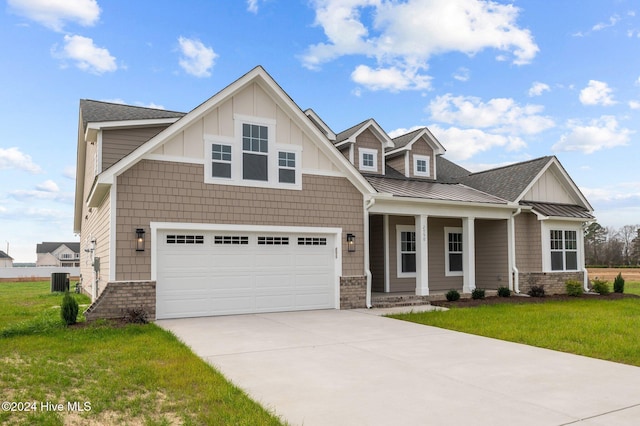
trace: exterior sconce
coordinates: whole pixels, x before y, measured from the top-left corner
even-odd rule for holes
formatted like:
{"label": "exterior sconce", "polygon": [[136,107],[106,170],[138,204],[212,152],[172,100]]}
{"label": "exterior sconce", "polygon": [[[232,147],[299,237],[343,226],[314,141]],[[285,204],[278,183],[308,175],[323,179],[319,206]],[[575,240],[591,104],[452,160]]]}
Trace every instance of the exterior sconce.
{"label": "exterior sconce", "polygon": [[136,251],[140,252],[145,250],[145,230],[141,228],[137,228],[136,231]]}
{"label": "exterior sconce", "polygon": [[355,235],[350,233],[348,233],[346,237],[348,252],[354,252],[356,251],[355,242]]}

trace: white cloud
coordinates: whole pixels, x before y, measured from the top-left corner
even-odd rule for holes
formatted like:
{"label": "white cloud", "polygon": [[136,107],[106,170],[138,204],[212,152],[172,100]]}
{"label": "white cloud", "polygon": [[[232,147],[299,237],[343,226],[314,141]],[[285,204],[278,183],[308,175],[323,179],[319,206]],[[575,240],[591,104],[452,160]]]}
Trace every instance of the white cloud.
{"label": "white cloud", "polygon": [[106,48],[96,46],[91,38],[75,35],[64,35],[64,46],[62,51],[53,50],[54,56],[64,59],[69,59],[75,62],[77,68],[98,75],[108,72],[112,72],[118,69],[115,59]]}
{"label": "white cloud", "polygon": [[196,77],[207,77],[211,75],[211,69],[213,66],[218,55],[217,55],[212,48],[206,46],[200,41],[196,39],[189,39],[181,36],[178,40],[180,45],[180,51],[182,56],[178,62],[185,72]]}
{"label": "white cloud", "polygon": [[[358,82],[377,91],[385,87],[379,83],[382,75],[395,73],[400,84],[387,84],[389,90],[404,90],[421,88],[430,78],[419,71],[428,69],[428,61],[434,55],[450,52],[461,52],[472,55],[489,48],[510,54],[514,63],[519,65],[529,63],[539,50],[529,30],[518,28],[516,21],[520,10],[512,5],[504,5],[486,0],[410,0],[403,2],[384,0],[314,0],[313,4],[316,14],[315,24],[323,28],[327,41],[309,46],[302,58],[303,65],[311,69],[317,69],[320,65],[345,55],[358,55],[376,59],[376,67],[360,64],[351,77],[361,76],[366,69],[370,78],[363,78]],[[413,82],[406,82],[406,78],[414,78]]]}
{"label": "white cloud", "polygon": [[453,74],[453,78],[459,81],[465,82],[469,80],[470,78],[470,72],[469,68],[461,67]]}
{"label": "white cloud", "polygon": [[29,155],[22,153],[18,147],[13,147],[9,148],[0,148],[0,170],[9,169],[20,169],[34,174],[43,173],[42,169],[38,165],[34,163],[32,159]]}
{"label": "white cloud", "polygon": [[68,166],[64,168],[63,172],[63,176],[66,178],[70,179],[75,180],[76,176],[76,167],[74,166]]}
{"label": "white cloud", "polygon": [[60,191],[59,187],[54,181],[50,180],[46,180],[36,186],[36,189],[40,191],[45,192],[56,193]]}
{"label": "white cloud", "polygon": [[631,135],[636,132],[626,128],[620,128],[616,119],[612,116],[603,116],[598,119],[595,119],[586,124],[584,124],[576,120],[569,121],[567,125],[570,129],[569,133],[562,135],[559,141],[551,147],[554,152],[565,151],[580,151],[586,154],[590,154],[602,149],[607,149],[615,147],[628,145]]}
{"label": "white cloud", "polygon": [[450,94],[436,97],[428,106],[432,119],[444,123],[458,125],[465,127],[491,128],[494,133],[509,133],[514,135],[523,134],[536,134],[555,126],[555,124],[551,118],[540,115],[544,107],[537,105],[520,105],[510,98],[494,98],[485,103],[481,99],[476,97],[454,96]]}
{"label": "white cloud", "polygon": [[550,86],[544,83],[539,82],[535,81],[532,85],[528,92],[528,96],[531,97],[538,96],[542,95],[544,91],[550,91]]}
{"label": "white cloud", "polygon": [[431,77],[417,74],[417,72],[410,70],[401,70],[396,67],[373,69],[365,65],[358,65],[351,75],[353,81],[375,91],[378,90],[388,90],[392,92],[397,92],[403,90],[420,90],[429,89]]}
{"label": "white cloud", "polygon": [[257,14],[258,10],[258,6],[259,0],[247,0],[247,10],[252,13]]}
{"label": "white cloud", "polygon": [[640,109],[640,101],[638,101],[632,100],[628,102],[629,107],[632,109],[637,110],[635,109]]}
{"label": "white cloud", "polygon": [[520,138],[516,136],[508,136],[488,133],[478,129],[462,129],[455,127],[443,128],[437,125],[432,125],[428,127],[434,135],[447,149],[447,158],[456,161],[466,160],[481,152],[487,151],[495,147],[500,147],[505,148],[509,151],[514,151],[522,148],[526,146],[525,142]]}
{"label": "white cloud", "polygon": [[595,80],[590,80],[587,87],[581,90],[579,97],[582,104],[587,105],[598,105],[609,106],[616,103],[612,96],[612,90],[607,83]]}
{"label": "white cloud", "polygon": [[613,27],[614,26],[619,22],[620,18],[618,15],[614,15],[610,17],[608,22],[603,23],[599,23],[595,25],[592,27],[592,31],[599,31],[609,27]]}
{"label": "white cloud", "polygon": [[84,26],[92,26],[98,21],[100,14],[100,9],[96,0],[8,0],[8,4],[11,10],[18,14],[41,24],[56,31],[62,31],[66,22],[74,22]]}

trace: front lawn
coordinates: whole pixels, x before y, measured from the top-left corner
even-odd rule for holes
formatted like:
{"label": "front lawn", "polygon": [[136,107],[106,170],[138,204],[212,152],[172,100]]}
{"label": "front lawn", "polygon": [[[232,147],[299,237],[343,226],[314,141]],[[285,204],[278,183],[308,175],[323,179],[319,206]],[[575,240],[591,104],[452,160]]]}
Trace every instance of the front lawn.
{"label": "front lawn", "polygon": [[[454,308],[448,311],[392,315],[393,318],[484,336],[617,362],[640,366],[640,298],[630,298],[615,300],[599,300],[597,296],[585,296],[574,300],[562,302],[548,302],[537,304],[504,304],[488,305],[471,308]],[[624,290],[634,294],[640,288],[640,283],[628,283]]]}
{"label": "front lawn", "polygon": [[[67,328],[61,325],[59,309],[62,294],[49,294],[49,283],[0,284],[0,393],[5,401],[20,403],[21,411],[0,410],[0,424],[32,425],[95,424],[142,424],[146,425],[201,424],[215,424],[278,425],[280,421],[227,381],[213,368],[195,355],[170,333],[152,324],[115,326],[104,322]],[[88,303],[87,297],[76,295],[80,303]],[[53,411],[58,403],[64,408],[59,412]]]}

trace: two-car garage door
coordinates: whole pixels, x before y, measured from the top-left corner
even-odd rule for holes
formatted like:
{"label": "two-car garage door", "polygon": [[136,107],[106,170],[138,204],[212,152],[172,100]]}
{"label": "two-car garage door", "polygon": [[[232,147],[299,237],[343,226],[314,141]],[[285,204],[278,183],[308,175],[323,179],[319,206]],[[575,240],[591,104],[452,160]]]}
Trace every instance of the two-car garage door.
{"label": "two-car garage door", "polygon": [[336,255],[335,234],[307,233],[288,232],[284,233],[251,231],[176,230],[159,229],[156,234],[156,278],[157,318],[171,318],[336,308]]}

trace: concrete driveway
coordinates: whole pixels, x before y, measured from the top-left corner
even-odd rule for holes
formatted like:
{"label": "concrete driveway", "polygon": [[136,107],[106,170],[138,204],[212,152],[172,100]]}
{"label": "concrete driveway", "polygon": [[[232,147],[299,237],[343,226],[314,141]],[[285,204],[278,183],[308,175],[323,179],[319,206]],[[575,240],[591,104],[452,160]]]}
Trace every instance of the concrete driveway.
{"label": "concrete driveway", "polygon": [[562,425],[578,423],[582,425],[640,425],[640,368],[557,352],[380,317],[369,311],[316,311],[229,316],[156,321],[158,325],[172,332],[254,399],[293,425]]}

